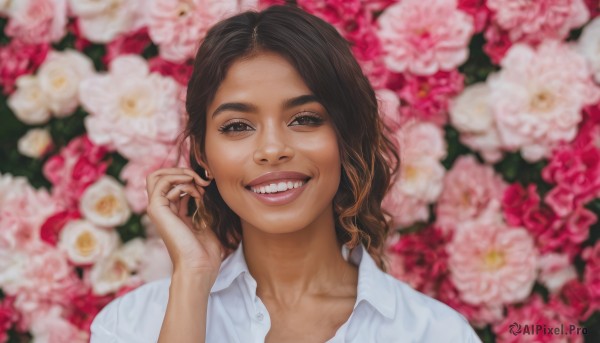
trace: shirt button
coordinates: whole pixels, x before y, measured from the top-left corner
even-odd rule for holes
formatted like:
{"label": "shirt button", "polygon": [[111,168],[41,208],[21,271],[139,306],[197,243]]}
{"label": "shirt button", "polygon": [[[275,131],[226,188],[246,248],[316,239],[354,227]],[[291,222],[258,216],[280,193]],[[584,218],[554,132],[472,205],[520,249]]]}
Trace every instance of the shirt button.
{"label": "shirt button", "polygon": [[263,313],[260,312],[256,314],[256,319],[259,321],[263,321],[264,317]]}

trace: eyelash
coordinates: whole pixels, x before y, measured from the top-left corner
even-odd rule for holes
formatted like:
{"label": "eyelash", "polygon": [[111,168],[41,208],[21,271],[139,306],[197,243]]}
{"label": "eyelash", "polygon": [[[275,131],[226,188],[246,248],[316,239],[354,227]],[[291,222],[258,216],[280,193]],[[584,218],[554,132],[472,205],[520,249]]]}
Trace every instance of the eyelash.
{"label": "eyelash", "polygon": [[[230,128],[234,127],[239,124],[243,124],[244,126],[250,126],[243,121],[239,120],[235,120],[221,126],[218,130],[223,134],[239,133],[247,130],[230,130]],[[303,114],[298,115],[294,118],[294,122],[299,119],[303,119],[308,118],[314,122],[306,125],[311,126],[317,126],[321,124],[324,120],[319,116],[315,114],[308,112],[303,112]]]}

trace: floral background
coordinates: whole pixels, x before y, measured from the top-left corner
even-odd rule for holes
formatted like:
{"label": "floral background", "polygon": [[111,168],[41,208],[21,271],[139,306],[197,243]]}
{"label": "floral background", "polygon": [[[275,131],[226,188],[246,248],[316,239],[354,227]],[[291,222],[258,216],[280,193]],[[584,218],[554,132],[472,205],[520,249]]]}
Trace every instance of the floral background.
{"label": "floral background", "polygon": [[[402,156],[401,176],[383,203],[392,214],[395,231],[388,240],[389,273],[456,309],[469,320],[484,342],[514,342],[526,339],[538,342],[600,342],[600,84],[600,5],[598,0],[347,0],[300,0],[291,2],[329,22],[352,43],[354,53],[381,100],[381,114],[392,128]],[[170,276],[171,265],[164,245],[146,216],[145,174],[162,167],[186,163],[178,157],[179,137],[185,118],[183,103],[193,55],[208,28],[222,18],[250,8],[263,8],[283,1],[151,0],[0,0],[0,299],[0,342],[86,342],[93,317],[111,300],[147,282]],[[549,328],[573,325],[587,329],[587,334],[513,335],[510,325],[538,324]]]}

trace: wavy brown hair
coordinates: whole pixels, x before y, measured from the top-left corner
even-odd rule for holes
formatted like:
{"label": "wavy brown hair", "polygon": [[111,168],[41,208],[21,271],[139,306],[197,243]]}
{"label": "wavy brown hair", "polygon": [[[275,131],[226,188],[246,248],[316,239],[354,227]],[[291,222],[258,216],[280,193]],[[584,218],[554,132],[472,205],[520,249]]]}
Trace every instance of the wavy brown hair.
{"label": "wavy brown hair", "polygon": [[[183,135],[190,138],[191,147],[190,162],[193,170],[204,178],[204,170],[197,161],[200,157],[204,163],[207,109],[228,69],[236,61],[266,51],[277,53],[287,59],[296,69],[308,87],[331,116],[339,144],[342,172],[339,188],[333,200],[336,236],[339,242],[347,244],[352,248],[363,243],[380,268],[386,270],[383,255],[384,245],[390,226],[384,214],[388,214],[381,206],[383,198],[397,174],[400,161],[395,147],[386,136],[390,131],[379,117],[378,106],[374,91],[351,52],[349,43],[328,23],[293,6],[272,6],[260,12],[250,11],[239,14],[219,22],[209,30],[196,55],[193,72],[188,85],[186,107],[189,118]],[[225,248],[230,251],[235,250],[242,238],[241,220],[224,201],[213,181],[207,188],[197,214],[213,230]]]}

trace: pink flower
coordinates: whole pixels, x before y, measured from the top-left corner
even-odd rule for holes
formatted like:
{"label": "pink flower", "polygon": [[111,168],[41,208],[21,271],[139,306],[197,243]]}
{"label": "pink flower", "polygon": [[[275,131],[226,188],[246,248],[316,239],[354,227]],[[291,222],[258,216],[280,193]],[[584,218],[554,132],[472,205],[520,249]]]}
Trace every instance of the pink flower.
{"label": "pink flower", "polygon": [[184,0],[158,0],[151,3],[149,10],[148,31],[152,41],[158,45],[160,50],[160,55],[163,59],[175,62],[182,62],[194,56],[201,41],[210,27],[220,20],[236,13],[257,6],[251,1],[245,1],[240,5],[235,1],[194,0],[190,1]]}
{"label": "pink flower", "polygon": [[40,341],[50,343],[61,343],[65,342],[80,343],[85,343],[89,341],[90,335],[88,331],[81,330],[62,317],[59,311],[53,311],[49,313],[38,317],[31,323],[31,332],[36,341]]}
{"label": "pink flower", "polygon": [[567,37],[569,31],[582,25],[589,19],[589,13],[585,5],[583,0],[547,0],[529,1],[525,2],[518,0],[487,0],[487,6],[493,11],[493,20],[503,29],[508,31],[510,39],[512,42],[523,41],[530,43],[538,43],[546,39],[556,39],[561,40]]}
{"label": "pink flower", "polygon": [[[496,335],[497,342],[509,342],[513,343],[522,342],[525,337],[531,342],[583,342],[583,334],[569,334],[568,330],[570,325],[580,326],[577,319],[572,316],[563,304],[553,299],[546,304],[538,294],[533,294],[524,305],[509,306],[505,319],[499,323],[493,326],[493,331]],[[541,329],[545,328],[561,328],[563,325],[565,329],[565,335],[549,335]],[[538,324],[540,329],[535,330]]]}
{"label": "pink flower", "polygon": [[502,69],[487,79],[491,91],[490,101],[502,143],[506,149],[515,150],[520,148],[523,156],[530,163],[549,156],[552,149],[560,143],[575,138],[577,126],[581,120],[581,108],[600,99],[600,93],[591,80],[591,76],[584,59],[565,44],[555,41],[546,41],[535,50],[525,44],[515,44],[502,61]]}
{"label": "pink flower", "polygon": [[594,246],[585,248],[582,253],[582,258],[586,263],[584,271],[584,284],[589,292],[590,302],[590,311],[600,310],[600,242],[596,242]]}
{"label": "pink flower", "polygon": [[444,186],[436,206],[436,222],[443,230],[453,230],[462,223],[484,217],[497,216],[500,211],[502,198],[506,185],[499,175],[495,174],[494,170],[489,166],[479,164],[472,155],[466,155],[458,158],[444,179]]}
{"label": "pink flower", "polygon": [[575,317],[580,321],[586,321],[596,310],[600,309],[600,303],[596,300],[594,303],[590,290],[587,285],[576,279],[573,279],[564,284],[561,290],[559,297],[565,304],[567,306],[572,309]]}
{"label": "pink flower", "polygon": [[6,297],[0,301],[0,342],[8,342],[8,336],[7,331],[17,323],[20,317],[19,313],[13,307],[14,297]]}
{"label": "pink flower", "polygon": [[108,163],[103,161],[108,149],[104,147],[93,144],[85,135],[72,139],[67,146],[61,150],[59,154],[55,155],[48,159],[43,167],[44,176],[53,184],[52,193],[54,199],[62,206],[66,208],[76,209],[78,206],[79,199],[86,188],[105,173]]}
{"label": "pink flower", "polygon": [[91,114],[85,118],[85,125],[91,140],[96,144],[107,145],[129,159],[143,158],[166,145],[174,143],[182,128],[183,112],[183,104],[178,98],[181,86],[169,77],[164,77],[156,73],[151,73],[145,60],[140,55],[122,55],[112,61],[108,73],[95,76],[84,80],[80,85],[80,95],[82,104]]}
{"label": "pink flower", "polygon": [[440,285],[436,298],[461,313],[474,327],[483,328],[489,324],[493,324],[499,322],[503,317],[503,311],[504,307],[501,305],[492,305],[486,304],[474,305],[467,303],[461,299],[459,292],[449,278],[445,278]]}
{"label": "pink flower", "polygon": [[434,0],[430,1],[412,0],[405,0],[389,6],[378,18],[380,29],[379,34],[386,55],[385,60],[389,69],[396,72],[403,72],[408,71],[417,75],[431,75],[439,70],[450,71],[466,61],[468,54],[468,45],[474,31],[473,20],[469,15],[457,9],[456,0]]}
{"label": "pink flower", "polygon": [[130,54],[141,54],[146,47],[151,44],[150,38],[146,27],[143,27],[134,32],[130,32],[125,34],[121,34],[111,41],[106,46],[106,54],[103,56],[102,61],[105,65],[109,65],[111,61],[119,55]]}
{"label": "pink flower", "polygon": [[399,95],[405,105],[401,107],[402,117],[407,119],[412,118],[431,122],[439,126],[445,125],[448,120],[448,111],[450,99],[458,94],[463,90],[464,76],[456,70],[449,71],[451,72],[440,71],[430,76],[416,76],[408,74],[406,77],[404,87],[399,91]]}
{"label": "pink flower", "polygon": [[18,0],[9,9],[9,15],[10,19],[5,29],[6,35],[22,41],[27,44],[54,43],[58,42],[66,34],[67,14],[67,0]]}
{"label": "pink flower", "polygon": [[181,85],[187,87],[187,85],[192,73],[193,67],[190,63],[176,63],[165,60],[159,57],[155,57],[148,61],[149,67],[151,72],[156,72],[164,76],[168,76],[172,78],[177,81]]}
{"label": "pink flower", "polygon": [[478,33],[484,30],[488,23],[491,13],[489,9],[486,5],[486,0],[458,0],[458,9],[459,9],[469,14],[473,18],[474,24],[475,32]]}
{"label": "pink flower", "polygon": [[495,64],[499,64],[506,54],[509,49],[513,44],[511,41],[507,32],[502,30],[495,24],[490,24],[486,30],[485,29],[484,35],[486,42],[483,48],[484,52],[490,57],[491,61]]}
{"label": "pink flower", "polygon": [[577,272],[568,255],[563,253],[550,253],[541,255],[538,261],[539,271],[538,280],[552,293],[559,292],[563,285],[569,281],[577,278]]}
{"label": "pink flower", "polygon": [[76,292],[71,295],[71,301],[70,299],[71,307],[67,319],[80,330],[89,331],[92,322],[94,318],[100,311],[104,307],[115,298],[113,295],[107,295],[101,296],[93,294],[91,287],[82,283],[81,288]]}
{"label": "pink flower", "polygon": [[56,213],[53,215],[49,216],[41,227],[40,232],[40,236],[41,240],[53,246],[56,246],[58,242],[60,233],[62,229],[66,223],[72,220],[79,219],[81,216],[78,211],[65,210]]}
{"label": "pink flower", "polygon": [[525,190],[519,183],[514,183],[506,188],[502,200],[502,206],[505,219],[508,224],[514,226],[519,226],[523,225],[525,215],[532,209],[540,204],[540,198],[536,190],[537,186],[534,184],[529,184]]}
{"label": "pink flower", "polygon": [[438,228],[430,226],[423,229],[415,233],[407,234],[400,234],[397,239],[393,238],[388,242],[387,255],[391,260],[389,273],[396,278],[407,283],[417,290],[429,295],[434,296],[440,283],[447,273],[447,254],[444,248],[447,243],[451,239],[449,235],[444,233]]}
{"label": "pink flower", "polygon": [[[557,185],[555,189],[551,191],[548,202],[554,206],[557,213],[564,215],[568,213],[573,206],[580,204],[585,204],[600,195],[600,149],[591,144],[581,146],[582,140],[575,146],[562,146],[554,150],[554,152],[547,166],[543,169],[542,174],[545,181]],[[559,201],[559,199],[569,199],[565,201]]]}
{"label": "pink flower", "polygon": [[19,76],[27,74],[33,74],[42,63],[46,57],[49,50],[49,44],[46,43],[34,45],[29,45],[24,43],[18,39],[13,39],[8,45],[0,47],[0,59],[3,63],[0,63],[0,86],[3,86],[3,94],[11,94],[15,89],[15,81]]}
{"label": "pink flower", "polygon": [[488,220],[470,221],[461,223],[460,229],[455,231],[453,239],[446,247],[451,280],[459,291],[461,299],[467,303],[475,305],[486,304],[492,306],[518,302],[527,298],[530,294],[536,278],[537,256],[533,238],[526,230],[521,228],[509,227],[498,221]]}

